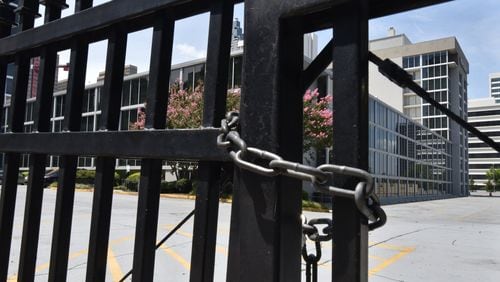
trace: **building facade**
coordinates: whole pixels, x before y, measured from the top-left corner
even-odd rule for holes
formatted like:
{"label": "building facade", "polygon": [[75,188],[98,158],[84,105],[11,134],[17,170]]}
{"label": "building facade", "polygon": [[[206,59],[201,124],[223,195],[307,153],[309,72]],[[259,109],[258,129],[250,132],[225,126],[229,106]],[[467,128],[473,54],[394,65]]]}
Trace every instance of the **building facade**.
{"label": "building facade", "polygon": [[500,73],[493,73],[489,74],[489,94],[491,98],[494,98],[496,103],[500,103]]}
{"label": "building facade", "polygon": [[244,37],[243,30],[241,26],[241,23],[238,18],[235,18],[233,22],[232,29],[231,48],[232,52],[243,48]]}
{"label": "building facade", "polygon": [[[496,142],[500,142],[500,105],[494,97],[488,97],[490,98],[478,99],[473,99],[469,100],[469,106],[468,110],[469,122]],[[468,144],[469,148],[469,176],[475,186],[482,187],[486,184],[486,173],[491,167],[500,168],[500,153],[499,153],[473,135],[469,134]]]}
{"label": "building facade", "polygon": [[[377,193],[387,202],[411,201],[444,197],[454,194],[452,175],[452,144],[436,131],[428,128],[412,118],[405,115],[381,100],[372,96],[369,102],[370,120],[369,139],[369,170],[375,177]],[[128,72],[124,79],[121,103],[120,130],[128,130],[137,119],[139,110],[145,107],[146,95],[149,81],[147,73],[134,73],[134,67],[128,67]],[[100,79],[95,84],[87,85],[84,94],[82,109],[81,131],[97,131],[101,114],[101,92],[104,80]],[[171,66],[170,83],[182,81],[185,88],[194,88],[205,76],[205,59],[200,59]],[[59,86],[60,91],[54,92],[51,122],[53,132],[60,132],[62,128],[66,91],[63,86]],[[228,83],[228,88],[240,88],[242,73],[242,49],[231,54]],[[314,87],[318,87],[321,93],[331,94],[331,81],[328,70],[316,81]],[[31,132],[33,128],[33,108],[36,97],[27,99],[25,126],[25,132]],[[116,164],[118,170],[136,170],[140,168],[140,159],[117,159]],[[81,156],[78,161],[78,168],[95,169],[95,159],[90,156]],[[59,156],[49,156],[48,169],[59,167]],[[29,155],[24,155],[22,161],[22,169],[28,169]],[[305,64],[309,62],[309,58],[304,56]],[[3,129],[8,127],[4,120]],[[4,111],[8,111],[7,104]]]}
{"label": "building facade", "polygon": [[[133,123],[137,121],[138,111],[145,106],[146,96],[149,79],[147,72],[137,73],[136,66],[126,66],[122,93],[120,121],[119,130],[128,130]],[[82,109],[81,131],[97,131],[99,126],[101,111],[101,93],[105,78],[100,76],[95,84],[87,85],[84,93]],[[194,89],[198,83],[203,81],[205,73],[205,59],[201,59],[179,64],[173,65],[171,69],[170,84],[181,81],[183,82],[183,87]],[[61,132],[63,124],[66,90],[65,84],[68,81],[58,83],[55,88],[60,90],[54,93],[51,114],[51,132]],[[242,50],[231,53],[228,82],[228,88],[239,88],[241,84],[242,60]],[[36,98],[28,95],[25,115],[24,132],[32,132],[34,124],[33,113]],[[117,164],[117,169],[126,170],[140,170],[140,160],[118,159]],[[80,157],[78,163],[78,168],[95,169],[95,157]],[[48,156],[47,169],[53,169],[59,167],[59,156]],[[6,99],[10,99],[12,91],[12,72],[13,68],[9,68],[8,81],[6,89]],[[29,155],[22,155],[21,169],[26,171],[29,167]],[[2,122],[2,133],[9,129],[5,117]],[[5,102],[4,107],[4,117],[7,116],[10,102]]]}
{"label": "building facade", "polygon": [[[431,94],[433,98],[462,118],[467,119],[467,77],[469,70],[468,62],[456,38],[452,37],[416,43],[412,43],[405,34],[396,35],[395,29],[391,29],[388,37],[370,41],[370,50],[383,59],[389,58],[410,73],[415,81]],[[370,75],[369,90],[371,94],[408,116],[414,121],[449,140],[452,145],[452,195],[468,195],[468,159],[467,132],[457,124],[449,119],[441,112],[437,110],[408,89],[402,89],[379,73],[375,65],[370,64]]]}
{"label": "building facade", "polygon": [[452,147],[450,141],[434,131],[417,122],[375,97],[371,96],[369,102],[369,171],[374,175],[376,193],[382,198],[384,203],[388,203],[443,198],[453,194],[452,171]]}
{"label": "building facade", "polygon": [[316,55],[317,57],[318,51],[318,37],[316,33],[310,33],[304,35],[304,56],[310,59],[314,59]]}

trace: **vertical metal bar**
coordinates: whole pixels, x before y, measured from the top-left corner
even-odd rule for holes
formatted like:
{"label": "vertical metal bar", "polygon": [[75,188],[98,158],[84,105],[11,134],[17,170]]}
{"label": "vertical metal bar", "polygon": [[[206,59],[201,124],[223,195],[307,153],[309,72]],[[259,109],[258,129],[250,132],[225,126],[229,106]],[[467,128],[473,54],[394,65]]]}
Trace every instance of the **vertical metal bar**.
{"label": "vertical metal bar", "polygon": [[[86,281],[105,281],[109,236],[115,166],[115,158],[111,157],[97,157],[96,162],[96,178],[93,202],[91,226],[89,244],[89,249]],[[108,45],[104,85],[101,94],[102,110],[100,130],[118,130],[119,125],[120,105],[122,91],[127,40],[127,33],[123,31],[119,26],[108,40]]]}
{"label": "vertical metal bar", "polygon": [[[19,170],[20,153],[9,153],[5,155],[5,161],[4,174],[2,184],[2,192],[0,198],[0,281],[6,281],[7,279],[13,224],[15,206],[17,190],[17,182]],[[26,54],[22,53],[16,56],[13,91],[8,119],[9,131],[14,132],[23,132],[24,117],[30,65],[30,57]],[[18,15],[18,31],[22,32],[33,27],[35,16],[38,10],[38,0],[25,1],[21,0],[17,9]]]}
{"label": "vertical metal bar", "polygon": [[[18,275],[20,281],[34,281],[41,213],[43,196],[45,167],[47,159],[46,154],[36,154],[31,156],[32,160],[30,164],[30,172],[27,189],[23,228]],[[36,101],[33,115],[34,117],[34,127],[37,132],[50,132],[50,113],[52,101],[52,96],[56,71],[57,51],[51,47],[47,47],[42,50],[40,58],[40,67]],[[55,20],[61,17],[61,11],[64,3],[59,3],[56,5],[52,4],[47,6],[45,12],[45,23]]]}
{"label": "vertical metal bar", "polygon": [[[234,4],[230,1],[221,0],[213,3],[211,10],[207,55],[204,96],[203,127],[217,127],[224,116],[226,108],[227,84],[230,55],[232,22]],[[221,164],[216,162],[199,162],[199,185],[196,193],[195,212],[191,258],[190,282],[213,281],[218,217]]]}
{"label": "vertical metal bar", "polygon": [[171,67],[172,52],[175,22],[172,15],[168,14],[157,18],[154,26],[150,65],[149,80],[149,85],[147,95],[147,106],[145,127],[151,129],[164,129],[166,125],[166,115],[169,91],[169,79]]}
{"label": "vertical metal bar", "polygon": [[[301,161],[301,116],[301,90],[300,78],[303,56],[299,31],[291,29],[299,22],[290,22],[290,28],[283,26],[284,22],[282,15],[301,5],[304,1],[274,2],[259,0],[250,0],[245,2],[245,45],[241,113],[241,135],[248,145],[274,152],[283,153],[292,160]],[[248,171],[235,169],[235,188],[233,192],[232,218],[227,281],[300,281],[300,225],[299,221],[300,205],[300,182],[260,176]],[[290,113],[286,113],[287,107],[291,107]],[[286,234],[286,232],[295,232],[295,234]],[[283,269],[290,266],[295,269]],[[291,123],[287,126],[288,118]]]}
{"label": "vertical metal bar", "polygon": [[[335,164],[352,166],[367,170],[368,166],[368,56],[368,0],[351,0],[334,13],[334,39],[333,60],[334,64],[333,73],[333,92],[335,96],[333,103],[333,109],[335,116],[333,128],[334,132],[333,160]],[[337,281],[368,281],[368,232],[366,219],[361,216],[352,200],[333,197],[333,221],[335,225],[333,232],[333,249],[332,256],[334,263],[332,267],[332,280]],[[345,177],[334,177],[335,186],[355,189],[356,179]]]}
{"label": "vertical metal bar", "polygon": [[[304,61],[302,23],[300,19],[288,19],[282,21],[280,27],[279,62],[278,121],[279,155],[285,159],[301,163],[303,147],[303,91],[301,79]],[[279,217],[279,233],[280,255],[279,266],[280,272],[279,281],[286,282],[301,281],[301,256],[302,226],[300,220],[302,208],[302,181],[281,176],[278,183]]]}
{"label": "vertical metal bar", "polygon": [[141,170],[136,228],[136,234],[134,248],[134,255],[132,281],[137,282],[144,282],[153,281],[155,257],[155,250],[156,236],[157,232],[160,186],[162,165],[162,160],[148,159],[142,163]]}
{"label": "vertical metal bar", "polygon": [[91,225],[89,244],[89,251],[88,255],[86,281],[105,281],[109,236],[114,181],[115,163],[115,158],[110,158],[98,157],[96,160],[96,172],[95,187],[93,195],[93,201]]}
{"label": "vertical metal bar", "polygon": [[[155,257],[159,202],[160,187],[162,168],[162,160],[150,159],[144,159],[142,161],[137,214],[132,281],[153,281]],[[154,26],[150,66],[150,81],[147,96],[147,103],[148,107],[145,126],[151,129],[160,129],[165,128],[166,122],[166,112],[168,100],[169,75],[170,77],[174,29],[175,22],[172,14],[167,14],[157,18]]]}
{"label": "vertical metal bar", "polygon": [[[66,281],[67,261],[71,228],[72,210],[77,162],[77,156],[61,156],[60,165],[60,175],[58,181],[58,186],[54,227],[52,237],[52,241],[51,256],[49,274],[49,281]],[[65,131],[79,131],[82,105],[82,98],[84,93],[88,51],[88,43],[80,38],[76,38],[72,44],[66,99],[66,104],[64,110],[64,122],[63,127]],[[91,0],[77,0],[75,3],[75,13],[93,6]]]}

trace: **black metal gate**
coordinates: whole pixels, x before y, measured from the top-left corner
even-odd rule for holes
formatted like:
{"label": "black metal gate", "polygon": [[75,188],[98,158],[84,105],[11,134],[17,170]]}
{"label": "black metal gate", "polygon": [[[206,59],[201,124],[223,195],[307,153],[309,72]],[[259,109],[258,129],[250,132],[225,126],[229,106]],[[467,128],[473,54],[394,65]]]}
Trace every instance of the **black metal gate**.
{"label": "black metal gate", "polygon": [[[200,186],[197,190],[190,281],[213,281],[218,204],[218,181],[221,163],[229,160],[228,152],[217,147],[218,126],[225,113],[225,101],[234,3],[244,1],[208,0],[116,0],[92,9],[92,0],[76,0],[76,14],[59,20],[65,0],[45,0],[39,2],[46,6],[45,25],[33,28],[39,0],[19,0],[15,11],[4,0],[0,2],[0,89],[4,90],[7,64],[15,63],[14,89],[8,120],[8,133],[0,135],[0,151],[6,153],[0,208],[0,281],[6,281],[12,235],[14,210],[21,153],[30,153],[32,158],[26,200],[18,281],[34,281],[45,168],[47,155],[61,156],[49,275],[49,281],[66,281],[76,172],[78,156],[97,156],[97,166],[86,281],[104,281],[105,277],[115,162],[116,157],[142,158],[133,266],[133,281],[152,281],[153,276],[162,159],[200,159]],[[334,162],[364,169],[368,169],[368,19],[446,1],[436,0],[246,0],[245,5],[245,45],[241,113],[241,136],[250,145],[277,153],[288,160],[300,162],[302,158],[302,93],[333,59],[334,110],[336,115],[334,149]],[[301,273],[301,181],[282,177],[270,178],[249,171],[236,169],[236,183],[232,212],[227,281],[300,281]],[[210,11],[210,21],[204,99],[203,128],[194,130],[165,130],[168,78],[170,71],[175,20]],[[127,33],[150,27],[154,27],[147,101],[148,107],[145,132],[118,132]],[[368,221],[360,214],[352,201],[341,197],[334,197],[333,262],[332,279],[336,281],[366,281],[368,258]],[[102,95],[102,113],[99,132],[79,132],[89,43],[108,39],[105,79]],[[50,133],[49,125],[57,51],[70,48],[71,54],[63,133]],[[30,57],[41,57],[38,93],[34,114],[34,133],[22,133],[23,127]],[[334,38],[307,69],[303,69],[303,34],[334,26]],[[343,177],[335,180],[337,185],[354,189],[355,180]],[[13,23],[17,23],[16,34],[9,36]]]}

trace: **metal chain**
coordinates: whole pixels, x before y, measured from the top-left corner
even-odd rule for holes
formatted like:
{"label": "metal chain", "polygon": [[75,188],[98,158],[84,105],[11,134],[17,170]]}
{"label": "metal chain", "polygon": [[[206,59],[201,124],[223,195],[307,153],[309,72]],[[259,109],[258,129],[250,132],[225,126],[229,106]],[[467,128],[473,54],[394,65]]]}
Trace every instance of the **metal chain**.
{"label": "metal chain", "polygon": [[[332,239],[332,220],[328,218],[323,218],[311,219],[309,222],[306,217],[302,214],[302,229],[303,233],[302,244],[302,256],[306,264],[306,282],[317,282],[317,271],[318,263],[321,258],[322,254],[321,247],[321,242],[328,241]],[[314,242],[315,252],[311,253],[308,253],[306,243],[308,239]],[[319,225],[327,225],[323,229],[321,235],[319,229]]]}
{"label": "metal chain", "polygon": [[[379,199],[374,192],[374,183],[371,174],[363,170],[351,167],[327,164],[316,167],[309,166],[284,160],[278,155],[271,152],[252,147],[248,147],[246,143],[239,135],[239,112],[227,112],[225,119],[221,120],[221,132],[217,138],[217,145],[228,150],[231,158],[238,167],[262,175],[272,177],[280,175],[286,176],[304,181],[311,182],[316,190],[330,195],[348,198],[353,200],[360,213],[364,215],[369,221],[369,230],[373,230],[384,225],[386,221],[386,215],[383,209],[381,208]],[[335,174],[355,177],[361,180],[356,186],[354,190],[347,189],[328,185],[328,180]],[[251,159],[269,161],[267,168],[263,166],[251,161]]]}

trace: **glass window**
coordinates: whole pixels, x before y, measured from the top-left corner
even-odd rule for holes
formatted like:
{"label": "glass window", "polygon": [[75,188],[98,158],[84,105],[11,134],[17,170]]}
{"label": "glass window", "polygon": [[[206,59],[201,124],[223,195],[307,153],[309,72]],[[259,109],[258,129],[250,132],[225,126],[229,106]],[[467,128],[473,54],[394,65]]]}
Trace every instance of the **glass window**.
{"label": "glass window", "polygon": [[197,87],[199,84],[204,82],[205,70],[205,65],[203,64],[199,64],[201,65],[194,66],[194,87]]}
{"label": "glass window", "polygon": [[94,131],[94,116],[92,115],[90,116],[86,116],[82,117],[81,122],[81,126],[80,130],[83,131]]}
{"label": "glass window", "polygon": [[130,88],[130,81],[125,81],[123,82],[122,97],[122,101],[121,106],[126,106],[130,105],[130,95],[131,97]]}
{"label": "glass window", "polygon": [[100,111],[101,109],[101,89],[100,87],[95,89],[96,101],[96,111]]}
{"label": "glass window", "polygon": [[34,106],[34,102],[28,102],[30,103],[26,103],[25,118],[25,122],[32,121],[33,121],[33,114]]}
{"label": "glass window", "polygon": [[138,79],[135,79],[131,80],[131,92],[130,97],[131,95],[130,104],[130,105],[134,105],[140,103],[139,100],[139,81]]}
{"label": "glass window", "polygon": [[136,122],[137,120],[137,115],[138,109],[130,109],[132,110],[127,110],[121,111],[120,128],[120,130],[129,130],[132,123]]}
{"label": "glass window", "polygon": [[6,82],[6,86],[5,93],[10,94],[14,93],[13,92],[13,79],[9,77],[7,77]]}
{"label": "glass window", "polygon": [[170,75],[169,84],[172,85],[176,82],[180,80],[180,69],[174,69],[176,70],[172,70]]}
{"label": "glass window", "polygon": [[182,69],[182,80],[184,84],[184,88],[187,89],[193,89],[194,87],[194,68],[192,67],[187,67]]}
{"label": "glass window", "polygon": [[[139,103],[145,103],[146,101],[147,94],[148,88],[148,78],[144,77],[143,77],[139,79]],[[165,94],[166,96],[166,93]]]}
{"label": "glass window", "polygon": [[65,99],[65,95],[61,96],[55,96],[54,99],[54,105],[53,103],[54,110],[53,108],[54,117],[58,117],[63,116],[64,107]]}
{"label": "glass window", "polygon": [[61,132],[62,130],[63,120],[57,120],[53,121],[53,132]]}

